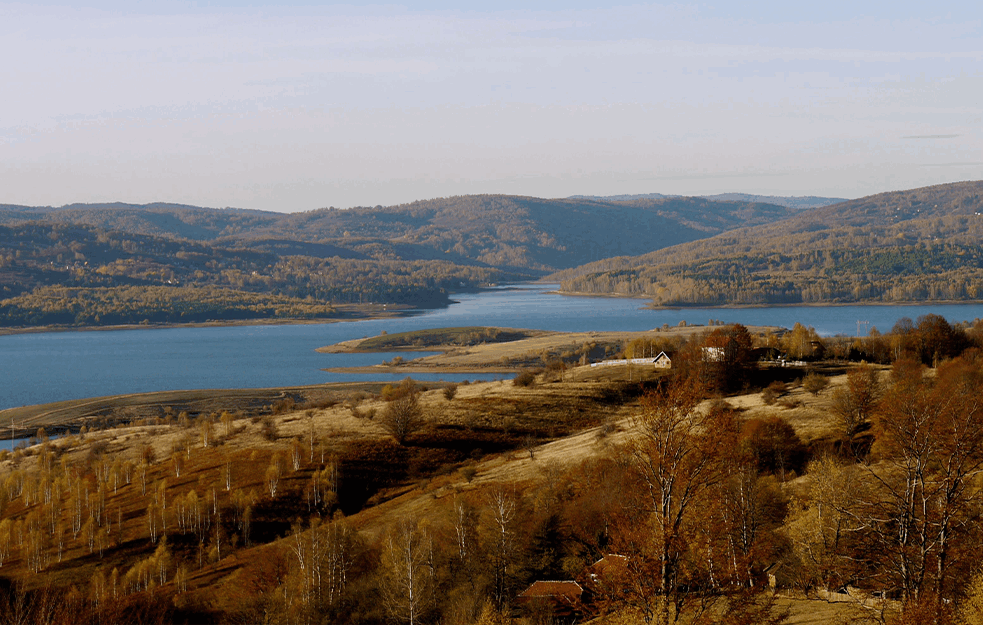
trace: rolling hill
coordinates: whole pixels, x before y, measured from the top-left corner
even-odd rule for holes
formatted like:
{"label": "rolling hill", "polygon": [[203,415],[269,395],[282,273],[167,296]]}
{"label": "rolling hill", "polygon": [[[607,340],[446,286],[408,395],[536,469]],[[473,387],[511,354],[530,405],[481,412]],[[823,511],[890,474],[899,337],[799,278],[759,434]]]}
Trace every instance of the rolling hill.
{"label": "rolling hill", "polygon": [[656,305],[742,305],[847,302],[880,302],[974,300],[983,298],[983,214],[983,182],[963,182],[880,194],[810,210],[774,223],[738,229],[703,240],[657,250],[641,256],[609,259],[553,275],[566,291],[652,297]]}
{"label": "rolling hill", "polygon": [[232,209],[212,209],[170,204],[99,204],[41,208],[0,206],[0,224],[14,225],[32,221],[89,226],[103,230],[212,243],[224,247],[252,247],[288,255],[413,260],[440,260],[542,274],[613,256],[646,253],[658,248],[707,237],[735,228],[772,222],[790,216],[794,211],[776,205],[744,201],[713,202],[700,198],[638,199],[626,202],[563,199],[557,200],[501,195],[476,195],[427,200],[395,206],[360,207],[342,210],[331,208],[290,214]]}
{"label": "rolling hill", "polygon": [[392,304],[415,307],[446,305],[450,292],[478,288],[492,283],[533,279],[554,271],[617,255],[639,254],[744,226],[767,223],[793,214],[789,208],[752,202],[713,202],[699,198],[644,199],[625,202],[558,200],[493,195],[446,198],[390,207],[334,208],[291,214],[232,209],[214,209],[172,204],[106,204],[53,207],[0,206],[0,327],[27,327],[45,325],[102,325],[280,318],[317,318],[338,316],[337,305]]}

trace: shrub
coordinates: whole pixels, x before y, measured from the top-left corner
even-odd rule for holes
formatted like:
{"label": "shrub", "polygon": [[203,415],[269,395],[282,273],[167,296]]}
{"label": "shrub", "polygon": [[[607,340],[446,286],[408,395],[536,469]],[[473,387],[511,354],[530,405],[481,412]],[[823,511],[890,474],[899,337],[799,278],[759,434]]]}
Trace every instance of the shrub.
{"label": "shrub", "polygon": [[778,381],[776,380],[769,384],[767,388],[762,391],[762,400],[767,405],[773,405],[778,398],[786,393],[786,386],[784,382]]}
{"label": "shrub", "polygon": [[535,383],[536,377],[534,373],[530,371],[523,371],[516,376],[513,380],[513,385],[519,387],[532,387]]}
{"label": "shrub", "polygon": [[297,407],[295,400],[292,398],[288,397],[274,404],[271,409],[274,415],[278,415],[293,411]]}
{"label": "shrub", "polygon": [[777,398],[777,393],[769,387],[762,391],[761,396],[762,400],[765,404],[770,406],[774,404]]}
{"label": "shrub", "polygon": [[423,412],[418,400],[418,393],[412,392],[396,398],[387,403],[382,413],[381,422],[383,426],[399,444],[403,444],[407,437],[422,427],[424,423]]}
{"label": "shrub", "polygon": [[380,395],[385,401],[390,402],[403,397],[417,394],[420,390],[415,381],[407,377],[396,387],[388,384],[381,390]]}
{"label": "shrub", "polygon": [[261,421],[261,432],[264,438],[269,441],[275,441],[279,436],[277,424],[273,418],[269,416],[264,416]]}
{"label": "shrub", "polygon": [[444,388],[443,393],[446,400],[451,401],[455,398],[457,390],[457,384],[450,384]]}
{"label": "shrub", "polygon": [[775,416],[762,419],[755,418],[747,420],[741,427],[741,442],[753,455],[757,460],[759,471],[776,475],[783,479],[790,473],[802,471],[808,459],[807,449],[789,422],[781,417]]}
{"label": "shrub", "polygon": [[803,379],[802,383],[803,389],[815,396],[828,387],[829,383],[829,379],[827,377],[817,373],[810,373]]}

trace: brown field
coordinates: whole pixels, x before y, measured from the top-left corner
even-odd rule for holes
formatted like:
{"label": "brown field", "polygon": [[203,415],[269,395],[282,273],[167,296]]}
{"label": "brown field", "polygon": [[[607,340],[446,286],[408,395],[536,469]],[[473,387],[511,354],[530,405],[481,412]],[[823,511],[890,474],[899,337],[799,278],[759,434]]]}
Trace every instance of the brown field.
{"label": "brown field", "polygon": [[[399,447],[379,422],[386,403],[379,395],[382,384],[336,385],[255,391],[201,391],[104,398],[0,412],[0,424],[13,416],[24,430],[44,426],[94,427],[97,431],[70,434],[49,443],[60,464],[90,464],[104,458],[135,464],[151,457],[146,478],[148,493],[159,486],[171,502],[194,490],[202,497],[215,496],[222,508],[229,507],[234,492],[248,493],[256,503],[251,547],[231,529],[227,539],[235,541],[218,561],[202,560],[201,546],[192,536],[167,530],[175,557],[191,565],[185,602],[219,613],[241,597],[242,588],[286,552],[291,521],[309,515],[304,492],[323,457],[347,458],[349,471],[382,471],[365,493],[347,494],[349,521],[370,542],[378,540],[394,519],[437,516],[456,497],[477,496],[495,485],[506,484],[530,493],[587,458],[603,456],[634,435],[633,415],[638,414],[637,381],[663,375],[653,370],[582,367],[540,375],[531,387],[519,387],[508,381],[460,384],[453,399],[446,398],[440,383],[420,395],[428,424]],[[115,568],[122,573],[154,551],[146,530],[147,499],[136,476],[107,493],[106,509],[113,533],[103,554],[89,551],[83,540],[69,540],[61,562],[51,561],[44,572],[52,586],[76,585]],[[836,426],[828,411],[829,394],[846,380],[841,374],[817,397],[793,383],[774,405],[765,404],[759,391],[724,398],[746,418],[779,415],[789,420],[806,443],[828,438]],[[560,351],[588,340],[621,344],[640,333],[585,333],[542,336],[512,344],[480,346],[448,354],[427,367],[473,367],[483,359],[510,358],[543,350]],[[790,624],[862,623],[862,611],[857,606],[785,597],[791,612]],[[0,456],[0,476],[37,469],[40,445]],[[229,430],[216,421],[207,447],[193,417],[228,410],[236,416]],[[264,473],[275,457],[282,458],[283,474],[278,494],[270,497]],[[0,572],[0,577],[39,580],[26,571],[23,559],[11,558]],[[31,510],[19,500],[4,509],[4,517],[21,518]],[[298,443],[303,454],[298,467],[290,465],[291,446]],[[227,492],[222,477],[227,463],[233,467],[232,486]],[[192,422],[184,427],[176,421],[181,410],[191,413]],[[179,478],[174,467],[174,454],[182,455],[185,465]],[[311,463],[310,434],[313,428],[317,439]],[[269,423],[275,424],[276,437],[263,434]]]}

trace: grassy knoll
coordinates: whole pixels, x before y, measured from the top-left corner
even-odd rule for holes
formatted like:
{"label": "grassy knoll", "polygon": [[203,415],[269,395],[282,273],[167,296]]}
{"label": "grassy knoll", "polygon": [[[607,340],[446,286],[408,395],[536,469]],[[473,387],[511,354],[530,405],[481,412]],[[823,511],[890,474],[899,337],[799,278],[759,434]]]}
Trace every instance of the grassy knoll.
{"label": "grassy knoll", "polygon": [[383,334],[374,337],[353,341],[347,341],[331,347],[321,348],[321,352],[380,352],[405,350],[410,351],[425,351],[435,349],[447,349],[484,344],[499,343],[516,341],[548,333],[541,331],[491,327],[471,326],[420,330],[391,334]]}

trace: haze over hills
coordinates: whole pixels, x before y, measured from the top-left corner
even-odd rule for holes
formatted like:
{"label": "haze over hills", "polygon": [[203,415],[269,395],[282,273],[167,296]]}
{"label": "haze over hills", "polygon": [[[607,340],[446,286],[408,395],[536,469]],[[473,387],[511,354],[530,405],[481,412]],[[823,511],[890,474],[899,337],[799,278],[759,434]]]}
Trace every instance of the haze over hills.
{"label": "haze over hills", "polygon": [[[799,210],[803,210],[835,204],[848,200],[844,198],[835,198],[812,196],[788,196],[758,195],[742,193],[727,193],[723,194],[696,196],[713,201],[732,202],[744,202],[767,203]],[[667,195],[656,193],[648,194],[617,195],[609,196],[571,196],[571,199],[592,199],[606,201],[631,201],[643,199],[665,199],[683,197],[675,195]]]}
{"label": "haze over hills", "polygon": [[812,210],[769,224],[737,229],[707,239],[658,250],[645,255],[607,260],[556,274],[566,291],[652,297],[657,305],[771,304],[825,302],[964,300],[983,298],[983,215],[983,181],[957,183],[879,194]]}

